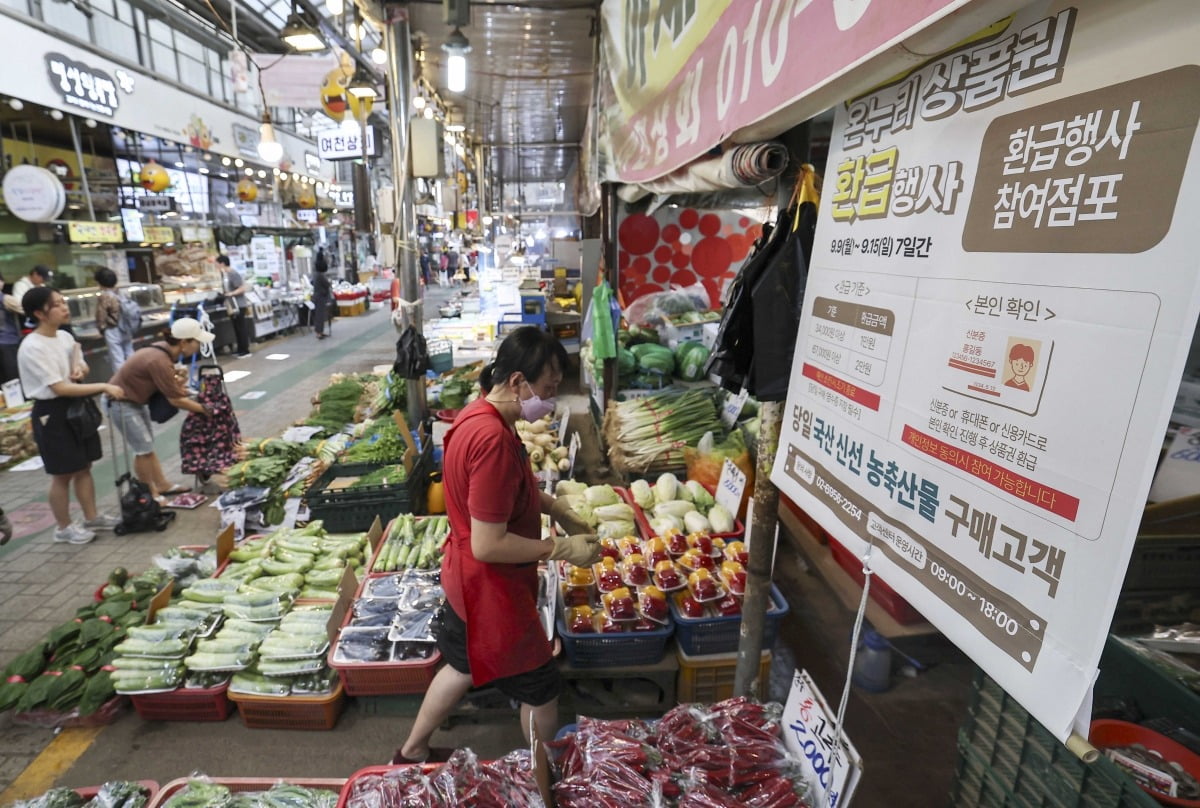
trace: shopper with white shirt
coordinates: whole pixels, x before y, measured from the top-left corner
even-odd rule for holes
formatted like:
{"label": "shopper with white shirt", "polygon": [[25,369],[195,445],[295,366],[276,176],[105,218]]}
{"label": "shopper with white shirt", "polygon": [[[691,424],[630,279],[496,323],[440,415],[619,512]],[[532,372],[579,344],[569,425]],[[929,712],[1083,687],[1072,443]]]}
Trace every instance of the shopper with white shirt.
{"label": "shopper with white shirt", "polygon": [[[112,529],[120,521],[118,517],[97,513],[91,466],[102,454],[98,434],[81,439],[66,419],[71,400],[103,393],[116,400],[124,397],[123,389],[113,384],[81,383],[88,371],[79,345],[70,333],[59,329],[71,319],[68,304],[60,293],[46,286],[38,286],[26,292],[22,300],[24,314],[37,324],[35,330],[24,338],[18,350],[18,363],[21,382],[26,397],[34,400],[32,411],[33,432],[46,472],[52,476],[48,500],[57,525],[53,538],[55,542],[85,544],[94,539],[96,529]],[[68,511],[71,485],[85,517],[81,525],[72,522]]]}

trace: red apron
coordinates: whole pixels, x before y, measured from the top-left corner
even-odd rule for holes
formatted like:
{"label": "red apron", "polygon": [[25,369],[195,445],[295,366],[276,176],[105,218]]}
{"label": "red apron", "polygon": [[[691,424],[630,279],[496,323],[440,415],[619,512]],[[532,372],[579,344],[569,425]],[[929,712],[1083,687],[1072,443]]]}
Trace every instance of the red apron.
{"label": "red apron", "polygon": [[[494,406],[481,399],[463,408],[444,440],[444,474],[446,505],[451,529],[442,564],[442,582],[448,602],[467,625],[467,655],[474,686],[534,670],[552,658],[552,647],[541,625],[536,606],[538,585],[536,563],[520,564],[486,563],[476,560],[470,546],[470,518],[466,498],[474,473],[506,476],[494,478],[511,480],[512,507],[507,530],[531,540],[540,540],[541,518],[540,493],[521,442]],[[504,468],[472,469],[464,461],[470,452],[471,432],[486,431],[490,436],[494,430],[502,430],[506,440],[511,438],[512,453]],[[454,442],[461,429],[464,434],[461,446]]]}

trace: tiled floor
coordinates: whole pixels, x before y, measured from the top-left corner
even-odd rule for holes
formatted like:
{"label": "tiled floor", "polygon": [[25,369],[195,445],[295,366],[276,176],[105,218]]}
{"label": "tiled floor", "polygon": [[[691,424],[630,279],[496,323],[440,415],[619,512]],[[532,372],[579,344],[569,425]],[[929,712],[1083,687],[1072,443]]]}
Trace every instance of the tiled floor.
{"label": "tiled floor", "polygon": [[[331,733],[247,730],[234,718],[220,724],[145,723],[130,711],[101,731],[95,742],[57,778],[60,784],[82,786],[113,778],[170,780],[198,770],[225,776],[346,776],[363,766],[385,761],[407,730],[409,718],[371,715],[351,706]],[[905,649],[933,667],[916,678],[898,678],[890,691],[880,694],[853,693],[847,715],[847,731],[865,761],[865,776],[855,806],[903,808],[946,805],[955,757],[955,733],[964,716],[969,669],[962,656],[938,638],[906,644]],[[206,506],[182,512],[168,531],[122,537],[104,535],[83,548],[51,543],[48,529],[13,541],[0,552],[0,665],[5,664],[88,601],[113,565],[142,570],[153,554],[179,544],[209,544],[219,527],[217,511]],[[377,310],[363,317],[336,320],[333,339],[319,342],[311,335],[295,335],[256,346],[251,359],[220,358],[225,369],[250,370],[250,375],[229,384],[244,436],[270,436],[308,413],[312,394],[327,384],[330,373],[362,371],[393,362],[396,335],[385,312]],[[788,660],[809,670],[831,701],[840,696],[852,616],[819,579],[808,573],[794,547],[782,541],[774,577],[792,605],[781,631],[780,666],[785,673]],[[0,715],[0,791],[6,788],[55,736],[52,730],[12,725],[10,714]],[[482,756],[496,757],[521,743],[516,720],[496,722],[460,722],[434,739],[438,745],[469,745]],[[0,472],[0,506],[16,512],[45,501],[46,476],[40,472]],[[573,426],[585,432],[583,467],[599,477],[604,472],[584,400],[572,396]],[[156,443],[168,474],[178,471],[178,418],[159,433]],[[95,468],[97,488],[105,505],[115,507],[111,458],[107,456]],[[426,311],[436,317],[436,306],[459,291],[434,288],[428,295]],[[265,359],[270,352],[290,355],[283,362]],[[259,391],[263,396],[244,400],[244,394]]]}

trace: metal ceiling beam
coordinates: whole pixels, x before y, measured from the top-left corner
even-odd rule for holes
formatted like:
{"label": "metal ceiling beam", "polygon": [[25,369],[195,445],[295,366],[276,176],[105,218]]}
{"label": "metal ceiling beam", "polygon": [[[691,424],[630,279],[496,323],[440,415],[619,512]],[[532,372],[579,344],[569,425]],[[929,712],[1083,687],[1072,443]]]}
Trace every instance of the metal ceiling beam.
{"label": "metal ceiling beam", "polygon": [[582,144],[573,142],[546,141],[522,142],[485,142],[481,144],[484,148],[503,149],[533,149],[538,150],[561,149],[580,149]]}

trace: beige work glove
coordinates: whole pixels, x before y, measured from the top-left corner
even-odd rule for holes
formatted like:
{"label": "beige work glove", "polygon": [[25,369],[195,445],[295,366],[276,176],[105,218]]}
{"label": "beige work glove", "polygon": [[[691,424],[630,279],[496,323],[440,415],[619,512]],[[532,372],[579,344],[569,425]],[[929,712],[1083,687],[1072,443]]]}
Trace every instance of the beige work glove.
{"label": "beige work glove", "polygon": [[600,554],[599,537],[594,534],[577,534],[564,537],[553,537],[554,547],[548,560],[564,560],[576,566],[586,567],[598,561]]}
{"label": "beige work glove", "polygon": [[556,498],[551,508],[550,514],[554,521],[559,524],[568,535],[591,533],[593,529],[575,512],[570,508],[566,499]]}

